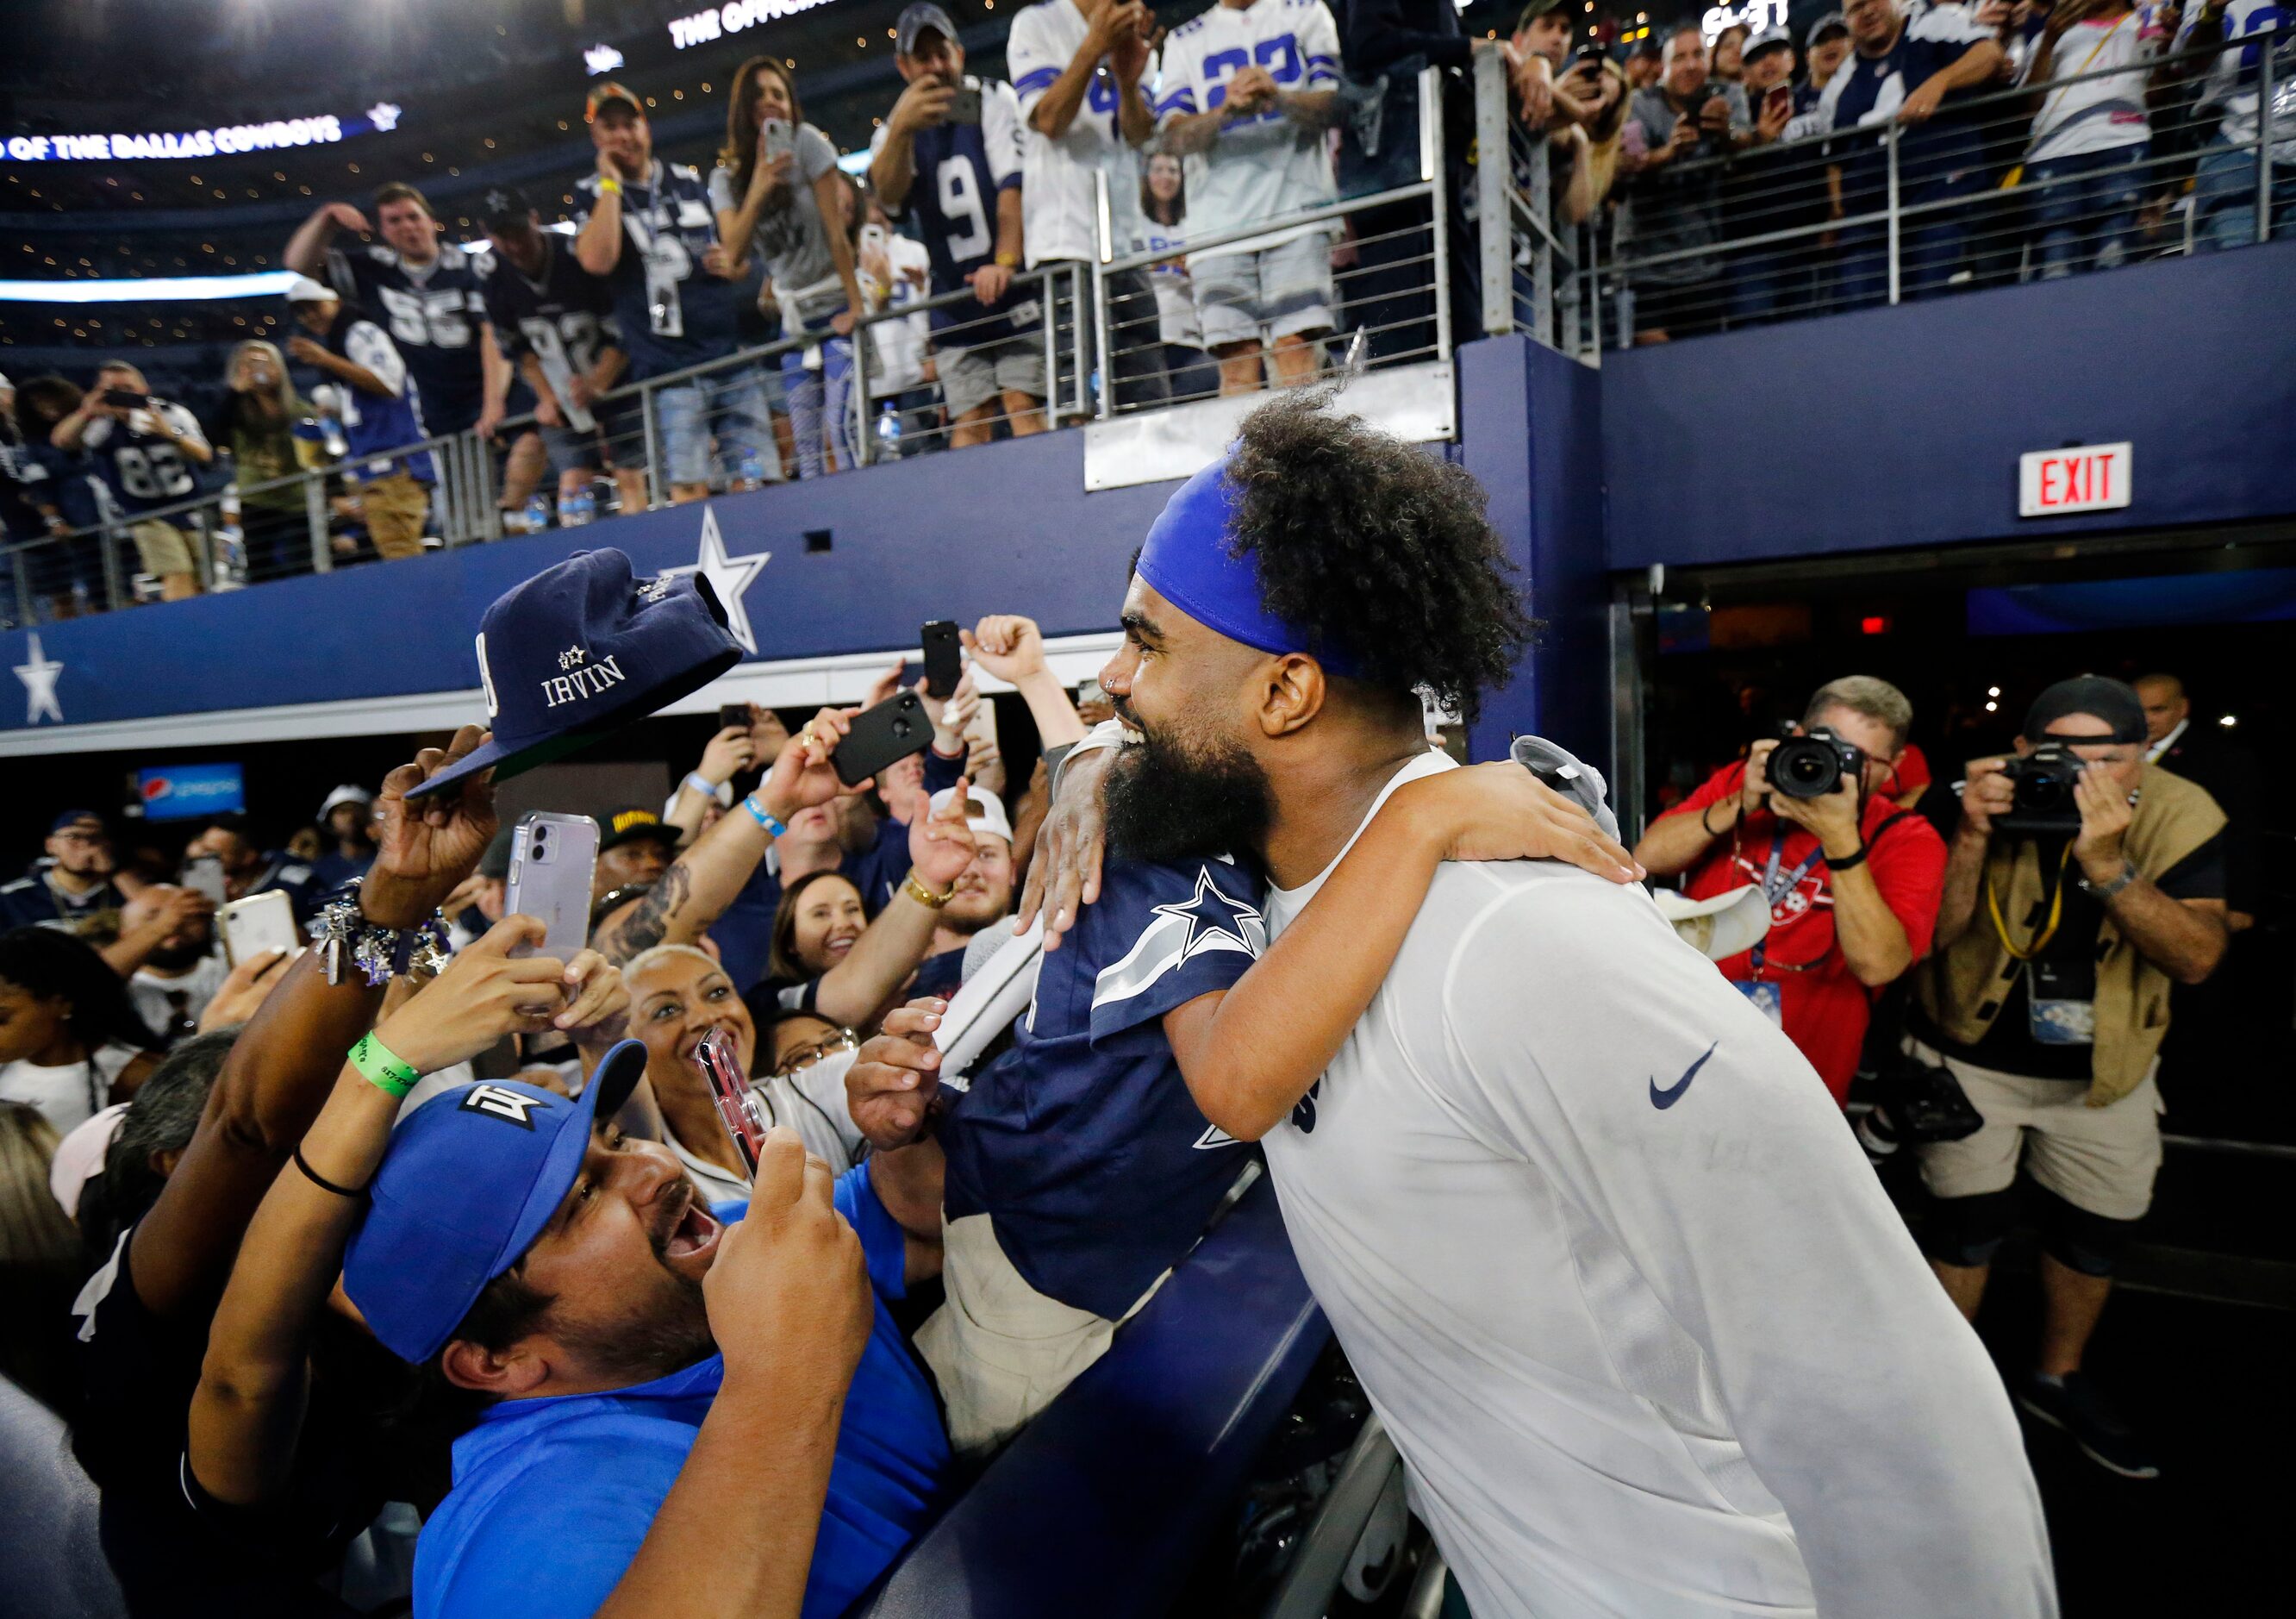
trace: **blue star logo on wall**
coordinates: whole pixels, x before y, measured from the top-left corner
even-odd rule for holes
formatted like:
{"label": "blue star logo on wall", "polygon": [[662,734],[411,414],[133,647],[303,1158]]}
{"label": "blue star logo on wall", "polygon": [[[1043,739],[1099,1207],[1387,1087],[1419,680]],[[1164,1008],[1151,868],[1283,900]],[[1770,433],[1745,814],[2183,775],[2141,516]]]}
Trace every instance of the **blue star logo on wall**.
{"label": "blue star logo on wall", "polygon": [[728,556],[714,513],[705,505],[696,563],[663,569],[661,577],[698,574],[708,579],[726,613],[728,630],[747,653],[755,655],[758,650],[743,597],[770,561],[770,551],[737,557]]}
{"label": "blue star logo on wall", "polygon": [[1254,957],[1260,954],[1266,937],[1265,920],[1256,908],[1230,899],[1218,888],[1207,867],[1200,867],[1195,890],[1190,900],[1153,907],[1154,914],[1181,919],[1188,925],[1178,959],[1184,962],[1205,949],[1235,948]]}

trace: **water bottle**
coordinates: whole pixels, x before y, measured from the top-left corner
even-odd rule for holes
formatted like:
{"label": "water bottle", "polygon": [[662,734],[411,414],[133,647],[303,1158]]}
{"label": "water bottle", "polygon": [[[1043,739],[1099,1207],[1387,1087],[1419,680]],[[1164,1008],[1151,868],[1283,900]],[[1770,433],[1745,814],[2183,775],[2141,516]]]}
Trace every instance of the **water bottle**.
{"label": "water bottle", "polygon": [[219,591],[239,588],[247,581],[247,560],[241,501],[235,482],[226,487],[218,500],[217,555],[214,572],[213,589]]}
{"label": "water bottle", "polygon": [[91,610],[91,594],[85,579],[75,578],[72,583],[71,593],[75,616],[86,617]]}
{"label": "water bottle", "polygon": [[875,428],[880,460],[897,460],[900,455],[901,424],[899,415],[889,400],[880,414]]}
{"label": "water bottle", "polygon": [[761,456],[754,447],[743,448],[739,465],[739,476],[744,485],[750,488],[762,487],[767,479]]}
{"label": "water bottle", "polygon": [[550,525],[552,504],[547,495],[537,492],[527,502],[524,507],[523,517],[526,532],[531,534],[544,532]]}
{"label": "water bottle", "polygon": [[559,525],[569,529],[587,524],[594,520],[595,514],[595,497],[591,489],[586,485],[571,492],[561,494],[558,505]]}

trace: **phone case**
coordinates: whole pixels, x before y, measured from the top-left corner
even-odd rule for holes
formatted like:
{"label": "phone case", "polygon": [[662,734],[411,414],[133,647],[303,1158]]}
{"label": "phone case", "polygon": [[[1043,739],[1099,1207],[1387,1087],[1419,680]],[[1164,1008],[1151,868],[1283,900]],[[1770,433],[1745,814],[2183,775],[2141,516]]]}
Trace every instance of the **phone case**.
{"label": "phone case", "polygon": [[850,729],[831,757],[840,780],[849,787],[857,785],[897,761],[931,746],[934,728],[915,693],[905,691],[857,716],[851,722]]}
{"label": "phone case", "polygon": [[214,857],[201,857],[184,862],[182,870],[182,884],[204,894],[219,908],[226,900],[226,882],[220,860]]}
{"label": "phone case", "polygon": [[512,858],[505,885],[505,913],[537,916],[544,921],[548,931],[540,947],[520,946],[514,953],[570,959],[587,944],[594,868],[600,838],[598,825],[587,817],[535,811],[521,818],[515,829]]}
{"label": "phone case", "polygon": [[753,1179],[769,1123],[746,1076],[742,1072],[733,1036],[725,1029],[714,1029],[701,1038],[692,1058],[709,1085],[718,1113],[734,1146],[745,1166],[745,1179]]}
{"label": "phone case", "polygon": [[226,903],[218,912],[227,960],[234,966],[256,955],[275,950],[294,953],[303,942],[293,916],[291,902],[285,892],[275,891]]}
{"label": "phone case", "polygon": [[962,673],[962,645],[957,626],[953,621],[939,620],[926,622],[920,632],[926,693],[937,698],[944,699],[953,694]]}

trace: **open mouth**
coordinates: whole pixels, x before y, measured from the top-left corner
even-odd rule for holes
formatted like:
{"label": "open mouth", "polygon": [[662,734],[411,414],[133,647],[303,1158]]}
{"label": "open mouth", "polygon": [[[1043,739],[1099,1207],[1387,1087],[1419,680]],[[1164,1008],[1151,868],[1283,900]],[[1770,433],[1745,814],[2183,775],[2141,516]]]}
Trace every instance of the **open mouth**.
{"label": "open mouth", "polygon": [[844,935],[831,937],[826,942],[825,952],[834,959],[841,959],[848,955],[857,941],[858,935]]}
{"label": "open mouth", "polygon": [[724,1229],[697,1198],[689,1197],[685,1212],[671,1230],[663,1248],[664,1257],[672,1260],[681,1260],[704,1253],[714,1248]]}

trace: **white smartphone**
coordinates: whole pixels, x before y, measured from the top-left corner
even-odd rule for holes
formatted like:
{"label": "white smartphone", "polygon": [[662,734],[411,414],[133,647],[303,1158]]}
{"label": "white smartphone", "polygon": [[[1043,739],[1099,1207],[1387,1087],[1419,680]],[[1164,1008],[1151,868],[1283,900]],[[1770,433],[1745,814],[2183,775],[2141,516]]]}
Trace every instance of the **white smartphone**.
{"label": "white smartphone", "polygon": [[183,864],[181,875],[183,885],[205,894],[216,907],[221,908],[226,901],[226,881],[220,857],[207,855],[187,859]]}
{"label": "white smartphone", "polygon": [[219,909],[221,933],[228,961],[234,966],[259,954],[278,950],[291,955],[302,949],[303,941],[293,915],[291,903],[287,893],[273,890],[226,903]]}
{"label": "white smartphone", "polygon": [[794,130],[789,121],[776,118],[767,118],[760,124],[760,150],[766,159],[771,159],[793,152],[795,144]]}
{"label": "white smartphone", "polygon": [[548,931],[540,947],[520,946],[515,955],[542,954],[567,961],[587,944],[595,863],[600,842],[599,825],[588,817],[536,811],[522,818],[515,827],[512,856],[505,884],[505,915],[533,916],[544,921]]}

